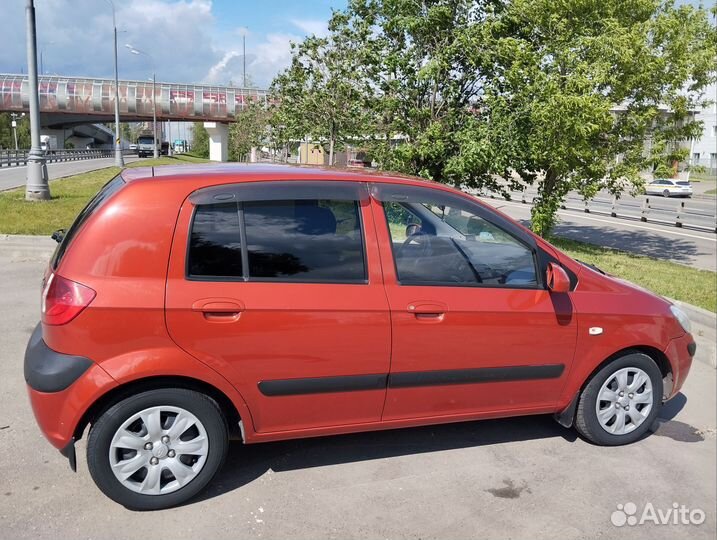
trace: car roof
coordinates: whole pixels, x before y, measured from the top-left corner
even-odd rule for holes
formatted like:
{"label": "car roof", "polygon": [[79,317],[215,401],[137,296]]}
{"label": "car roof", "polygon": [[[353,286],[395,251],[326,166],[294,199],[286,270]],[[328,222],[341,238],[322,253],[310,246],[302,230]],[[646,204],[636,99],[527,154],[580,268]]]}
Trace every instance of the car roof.
{"label": "car roof", "polygon": [[446,186],[429,180],[396,173],[378,171],[371,169],[351,169],[336,167],[326,167],[278,164],[204,163],[200,164],[168,165],[153,167],[140,167],[123,169],[121,176],[126,182],[143,181],[163,181],[172,180],[194,182],[205,184],[209,181],[213,184],[228,182],[286,180],[318,180],[333,181],[337,180],[362,182],[373,181],[384,181],[400,183],[417,183],[423,185]]}

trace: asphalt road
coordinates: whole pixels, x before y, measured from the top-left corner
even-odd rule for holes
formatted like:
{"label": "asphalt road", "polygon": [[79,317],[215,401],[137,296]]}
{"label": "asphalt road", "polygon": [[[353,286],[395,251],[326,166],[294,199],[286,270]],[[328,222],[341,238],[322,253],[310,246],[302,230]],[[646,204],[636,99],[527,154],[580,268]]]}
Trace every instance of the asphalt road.
{"label": "asphalt road", "polygon": [[[636,219],[613,218],[608,215],[602,215],[594,213],[587,214],[579,210],[560,210],[559,215],[560,220],[555,230],[556,235],[568,238],[676,262],[713,271],[717,270],[717,235],[713,232],[696,230],[654,223],[644,223]],[[530,220],[530,206],[517,201],[508,201],[483,197],[483,201],[527,225]],[[670,199],[670,203],[678,202]]]}
{"label": "asphalt road", "polygon": [[[108,167],[114,166],[114,157],[110,158],[103,158],[84,160],[51,163],[47,165],[49,178],[51,180],[77,174]],[[0,191],[11,189],[25,185],[27,172],[27,166],[19,166],[15,167],[4,167],[0,168]],[[135,156],[124,156],[125,162],[137,161],[139,158]]]}
{"label": "asphalt road", "polygon": [[[233,443],[228,464],[200,498],[180,508],[157,512],[131,512],[109,501],[95,488],[86,469],[83,444],[79,445],[79,473],[71,473],[66,460],[44,440],[34,422],[25,391],[22,370],[23,349],[38,317],[40,281],[48,250],[31,242],[26,248],[0,249],[0,316],[4,326],[0,336],[0,521],[3,537],[18,539],[95,538],[155,538],[299,538],[303,539],[386,538],[518,538],[541,539],[566,538],[715,539],[716,480],[716,371],[705,363],[703,344],[715,339],[714,328],[699,330],[697,359],[682,393],[663,408],[658,432],[630,446],[615,448],[593,447],[545,416],[488,421],[247,446]],[[618,505],[634,503],[639,517],[648,503],[664,513],[677,504],[706,512],[702,525],[648,523],[616,527],[610,520]]]}

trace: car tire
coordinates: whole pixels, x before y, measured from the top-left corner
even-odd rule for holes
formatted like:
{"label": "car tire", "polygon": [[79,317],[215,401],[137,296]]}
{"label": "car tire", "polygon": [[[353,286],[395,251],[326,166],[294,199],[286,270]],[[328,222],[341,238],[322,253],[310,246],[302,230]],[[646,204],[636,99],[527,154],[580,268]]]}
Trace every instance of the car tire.
{"label": "car tire", "polygon": [[92,478],[103,493],[116,502],[132,510],[155,510],[176,506],[189,500],[205,488],[223,464],[228,450],[228,430],[225,418],[216,402],[204,394],[184,388],[166,388],[142,392],[126,398],[109,407],[92,425],[87,446],[87,462]]}
{"label": "car tire", "polygon": [[581,392],[576,413],[575,427],[579,434],[592,443],[605,446],[614,446],[632,443],[643,437],[656,420],[662,402],[663,384],[661,371],[651,357],[641,352],[631,351],[610,362],[595,373]]}
{"label": "car tire", "polygon": [[670,195],[670,191],[666,189],[662,193],[664,197],[669,197]]}

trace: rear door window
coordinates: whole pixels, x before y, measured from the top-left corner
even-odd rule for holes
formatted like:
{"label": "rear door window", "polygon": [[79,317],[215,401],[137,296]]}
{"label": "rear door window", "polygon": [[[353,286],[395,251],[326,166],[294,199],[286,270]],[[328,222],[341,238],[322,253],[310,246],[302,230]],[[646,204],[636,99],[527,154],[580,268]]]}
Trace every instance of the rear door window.
{"label": "rear door window", "polygon": [[249,279],[291,281],[350,282],[366,281],[359,207],[357,201],[337,201],[316,199],[295,201],[261,201],[245,203],[243,208],[246,231],[249,271]]}
{"label": "rear door window", "polygon": [[359,202],[355,200],[302,199],[298,200],[266,200],[198,205],[195,211],[190,236],[187,264],[188,278],[262,281],[344,283],[365,283],[367,279]]}

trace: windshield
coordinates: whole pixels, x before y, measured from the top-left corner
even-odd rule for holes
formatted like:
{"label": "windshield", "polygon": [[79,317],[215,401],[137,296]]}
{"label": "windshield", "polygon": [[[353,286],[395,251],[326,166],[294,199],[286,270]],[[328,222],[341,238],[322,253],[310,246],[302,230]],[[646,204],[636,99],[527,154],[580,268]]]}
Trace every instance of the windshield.
{"label": "windshield", "polygon": [[152,137],[151,136],[149,137],[140,137],[138,140],[138,144],[153,144],[154,141]]}

